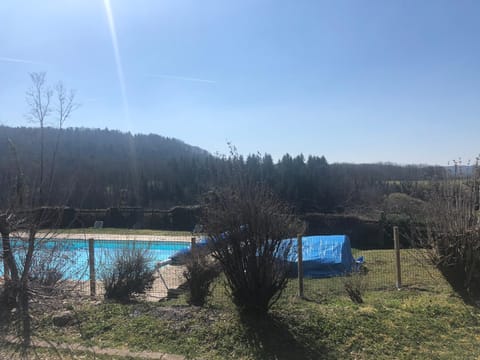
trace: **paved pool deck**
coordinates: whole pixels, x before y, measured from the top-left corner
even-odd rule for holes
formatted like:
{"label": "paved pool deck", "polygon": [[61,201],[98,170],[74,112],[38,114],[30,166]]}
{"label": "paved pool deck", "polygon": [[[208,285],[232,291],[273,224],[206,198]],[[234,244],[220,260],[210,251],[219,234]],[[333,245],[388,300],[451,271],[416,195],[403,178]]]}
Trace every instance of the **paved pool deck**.
{"label": "paved pool deck", "polygon": [[147,235],[125,234],[87,233],[89,234],[81,233],[67,233],[57,232],[47,233],[39,232],[38,235],[39,238],[45,237],[51,239],[88,239],[92,238],[96,240],[140,241],[154,241],[177,242],[186,242],[190,243],[192,236],[184,235]]}

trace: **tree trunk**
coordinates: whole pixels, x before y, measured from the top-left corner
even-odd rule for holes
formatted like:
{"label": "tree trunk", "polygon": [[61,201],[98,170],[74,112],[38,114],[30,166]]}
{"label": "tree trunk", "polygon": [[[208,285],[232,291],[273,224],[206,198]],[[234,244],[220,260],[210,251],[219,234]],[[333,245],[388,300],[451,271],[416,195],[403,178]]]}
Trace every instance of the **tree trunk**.
{"label": "tree trunk", "polygon": [[7,233],[3,233],[1,234],[2,240],[2,255],[4,271],[4,278],[5,282],[8,282],[11,278],[8,256],[8,255],[10,251],[10,243],[9,234]]}
{"label": "tree trunk", "polygon": [[15,261],[11,247],[10,234],[10,227],[6,215],[0,215],[0,231],[2,239],[2,247],[4,267],[4,275],[6,280],[11,279],[9,280],[18,281],[19,279],[18,270]]}
{"label": "tree trunk", "polygon": [[22,354],[25,356],[31,344],[31,320],[29,310],[29,296],[28,287],[23,286],[23,284],[19,287],[18,292],[17,302],[19,307],[19,311],[21,319],[20,320],[22,324],[22,328],[21,332],[22,336]]}

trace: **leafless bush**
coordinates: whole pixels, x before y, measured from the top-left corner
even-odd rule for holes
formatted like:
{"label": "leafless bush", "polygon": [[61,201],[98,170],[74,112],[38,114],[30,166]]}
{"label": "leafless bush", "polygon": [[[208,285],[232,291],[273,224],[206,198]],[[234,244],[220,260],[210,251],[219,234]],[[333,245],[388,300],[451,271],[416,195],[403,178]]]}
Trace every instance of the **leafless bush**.
{"label": "leafless bush", "polygon": [[480,294],[480,234],[478,204],[478,184],[476,179],[470,178],[452,178],[435,184],[426,208],[427,235],[419,237],[419,244],[428,250],[429,257],[439,268],[456,289],[472,298],[478,298]]}
{"label": "leafless bush", "polygon": [[344,288],[346,292],[349,297],[354,303],[359,304],[363,303],[363,296],[366,290],[367,286],[367,279],[364,271],[357,271],[359,272],[354,272],[347,274],[342,279]]}
{"label": "leafless bush", "polygon": [[211,285],[221,272],[217,262],[209,256],[205,248],[197,248],[184,255],[183,259],[186,269],[183,274],[185,278],[188,291],[187,298],[188,303],[192,305],[201,306],[205,304],[207,298],[210,294],[211,290]]}
{"label": "leafless bush", "polygon": [[44,241],[38,243],[35,256],[32,260],[31,270],[29,275],[30,287],[36,291],[46,294],[52,294],[62,290],[70,289],[74,285],[69,282],[69,277],[80,275],[76,273],[86,269],[76,269],[76,262],[75,255],[64,243],[55,241]]}
{"label": "leafless bush", "polygon": [[280,296],[287,283],[289,267],[287,259],[291,250],[291,243],[282,240],[294,237],[301,230],[300,225],[290,208],[283,203],[264,185],[247,181],[240,172],[237,178],[232,181],[232,185],[210,192],[205,199],[202,223],[209,238],[208,246],[213,256],[219,263],[225,275],[228,287],[234,304],[243,312],[264,315]]}
{"label": "leafless bush", "polygon": [[100,277],[103,283],[105,290],[105,298],[121,301],[129,301],[134,294],[143,294],[152,287],[154,280],[154,268],[152,265],[153,261],[147,250],[129,247],[119,251],[114,254],[112,263],[104,268],[101,272]]}

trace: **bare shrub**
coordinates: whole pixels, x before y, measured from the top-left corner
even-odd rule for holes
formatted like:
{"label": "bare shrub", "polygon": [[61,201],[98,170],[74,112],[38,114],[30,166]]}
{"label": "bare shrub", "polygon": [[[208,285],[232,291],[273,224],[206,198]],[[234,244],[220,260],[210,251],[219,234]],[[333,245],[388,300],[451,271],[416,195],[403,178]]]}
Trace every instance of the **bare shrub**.
{"label": "bare shrub", "polygon": [[354,272],[347,274],[342,279],[344,289],[349,297],[354,303],[359,304],[363,303],[363,297],[367,287],[367,280],[365,274],[362,270],[358,272]]}
{"label": "bare shrub", "polygon": [[229,291],[234,303],[241,312],[263,315],[267,313],[268,309],[278,300],[288,281],[289,264],[287,260],[291,250],[291,242],[282,240],[294,237],[301,229],[298,220],[292,213],[291,209],[279,200],[270,189],[261,184],[248,181],[239,173],[237,178],[232,181],[232,185],[214,190],[205,197],[202,223],[209,240],[208,244],[213,256],[219,263],[225,275]]}
{"label": "bare shrub", "polygon": [[68,281],[67,274],[74,275],[75,260],[72,252],[64,248],[63,244],[50,241],[51,242],[38,242],[35,256],[32,260],[32,263],[29,278],[31,288],[43,293],[50,294],[62,290],[64,284]]}
{"label": "bare shrub", "polygon": [[45,290],[46,292],[50,292],[54,290],[57,284],[65,277],[62,271],[56,267],[43,263],[37,263],[35,267],[29,277],[30,282],[32,287],[38,287]]}
{"label": "bare shrub", "polygon": [[152,265],[152,260],[147,251],[133,247],[129,247],[116,252],[110,265],[105,267],[101,272],[100,277],[103,283],[105,290],[105,298],[121,301],[129,301],[134,294],[143,294],[152,287],[154,280],[154,268]]}
{"label": "bare shrub", "polygon": [[450,178],[434,184],[434,189],[426,206],[426,219],[427,227],[426,236],[419,236],[418,240],[421,246],[428,249],[429,258],[443,273],[456,290],[471,298],[478,298],[480,294],[480,233],[478,207],[478,184],[475,178]]}
{"label": "bare shrub", "polygon": [[187,297],[187,302],[192,305],[199,306],[203,306],[206,302],[207,297],[210,295],[211,289],[211,285],[220,273],[219,265],[211,258],[205,250],[197,248],[184,255],[183,259],[186,269],[183,274],[186,280],[186,285],[188,290]]}

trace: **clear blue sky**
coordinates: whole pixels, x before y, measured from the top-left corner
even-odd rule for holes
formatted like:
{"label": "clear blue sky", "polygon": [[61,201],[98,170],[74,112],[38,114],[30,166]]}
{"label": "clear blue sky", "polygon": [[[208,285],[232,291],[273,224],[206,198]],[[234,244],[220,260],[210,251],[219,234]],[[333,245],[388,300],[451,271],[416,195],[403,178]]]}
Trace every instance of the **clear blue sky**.
{"label": "clear blue sky", "polygon": [[[236,145],[240,153],[268,152],[278,159],[283,153],[325,155],[330,162],[351,162],[446,163],[454,158],[473,159],[479,152],[480,116],[480,1],[473,1],[314,0],[276,1],[248,0],[236,1],[214,0],[111,0],[110,4],[101,0],[1,0],[0,5],[0,124],[15,126],[26,125],[24,94],[29,85],[28,72],[46,71],[51,82],[60,80],[77,91],[77,99],[82,105],[67,125],[117,129],[139,133],[154,133],[177,138],[215,153],[227,153],[227,140]],[[118,60],[114,48],[115,36],[118,47]]]}

